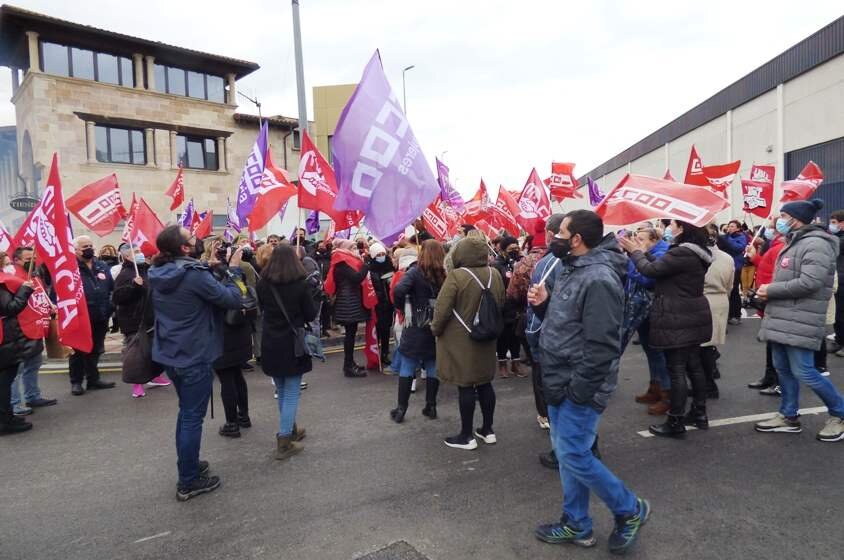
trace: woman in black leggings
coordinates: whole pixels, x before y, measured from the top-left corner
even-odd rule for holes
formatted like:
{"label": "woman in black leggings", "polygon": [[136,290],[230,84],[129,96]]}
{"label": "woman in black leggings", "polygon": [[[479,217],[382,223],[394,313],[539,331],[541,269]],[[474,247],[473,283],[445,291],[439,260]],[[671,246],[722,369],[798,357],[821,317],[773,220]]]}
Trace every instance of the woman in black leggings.
{"label": "woman in black leggings", "polygon": [[346,377],[363,377],[367,375],[366,369],[354,363],[354,354],[358,323],[367,321],[369,313],[363,305],[364,301],[363,284],[369,275],[369,266],[364,263],[353,241],[340,239],[335,239],[330,268],[325,284],[326,294],[335,296],[335,320],[345,327],[343,372]]}

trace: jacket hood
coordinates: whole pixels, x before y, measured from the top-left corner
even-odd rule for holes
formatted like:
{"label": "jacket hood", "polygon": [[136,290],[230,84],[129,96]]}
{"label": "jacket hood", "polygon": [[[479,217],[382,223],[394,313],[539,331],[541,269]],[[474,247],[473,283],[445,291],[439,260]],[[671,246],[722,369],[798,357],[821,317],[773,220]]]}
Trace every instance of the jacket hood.
{"label": "jacket hood", "polygon": [[575,258],[571,260],[571,266],[576,267],[581,267],[590,266],[596,264],[602,264],[610,267],[621,280],[627,275],[628,258],[621,249],[613,233],[606,235],[596,247],[592,249],[586,254]]}
{"label": "jacket hood", "polygon": [[202,266],[196,259],[188,258],[178,258],[173,262],[167,263],[161,266],[152,267],[149,271],[148,276],[151,288],[164,293],[170,293],[178,289],[188,269]]}
{"label": "jacket hood", "polygon": [[711,252],[707,249],[703,248],[696,244],[686,242],[678,245],[679,247],[683,247],[690,250],[704,262],[709,266],[714,260]]}
{"label": "jacket hood", "polygon": [[469,268],[484,267],[488,265],[488,248],[484,240],[472,237],[467,237],[458,242],[454,249],[453,262],[455,268],[465,267]]}

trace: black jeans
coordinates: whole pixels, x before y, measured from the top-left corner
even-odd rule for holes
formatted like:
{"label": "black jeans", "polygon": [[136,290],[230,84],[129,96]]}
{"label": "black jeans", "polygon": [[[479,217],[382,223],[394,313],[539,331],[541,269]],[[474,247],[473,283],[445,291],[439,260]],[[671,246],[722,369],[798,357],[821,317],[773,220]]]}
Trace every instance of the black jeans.
{"label": "black jeans", "polygon": [[344,343],[344,367],[350,366],[354,365],[354,355],[358,324],[359,323],[345,323],[344,326],[345,330]]}
{"label": "black jeans", "polygon": [[491,383],[486,383],[478,386],[458,387],[459,407],[461,419],[461,436],[467,437],[471,437],[473,432],[473,422],[476,399],[480,404],[483,422],[481,430],[485,434],[489,433],[492,429],[496,397]]}
{"label": "black jeans", "polygon": [[779,384],[778,373],[773,365],[771,343],[767,341],[766,346],[766,361],[764,377],[768,385],[775,386]]}
{"label": "black jeans", "polygon": [[393,317],[394,315],[392,306],[379,306],[376,307],[376,327],[381,355],[386,357],[389,353],[389,347]]}
{"label": "black jeans", "polygon": [[844,289],[840,288],[835,292],[836,311],[834,327],[835,341],[838,345],[844,346]]}
{"label": "black jeans", "polygon": [[815,351],[814,360],[814,364],[817,369],[821,371],[827,371],[827,353],[826,342],[825,338],[822,342],[819,350]]}
{"label": "black jeans", "polygon": [[217,375],[220,382],[221,390],[221,398],[227,423],[236,423],[239,417],[248,417],[248,389],[240,365],[235,367],[215,369]]}
{"label": "black jeans", "polygon": [[729,318],[741,318],[741,297],[740,293],[741,287],[741,267],[735,271],[733,288],[729,295]]}
{"label": "black jeans", "polygon": [[506,360],[508,351],[512,360],[517,361],[520,355],[521,340],[516,335],[515,328],[516,322],[505,322],[503,331],[497,340],[497,355],[499,361]]}
{"label": "black jeans", "polygon": [[534,360],[532,366],[532,375],[533,389],[536,409],[539,416],[546,418],[548,417],[548,411],[546,402],[543,391],[541,367],[538,360]]}
{"label": "black jeans", "polygon": [[97,382],[100,378],[100,374],[98,368],[98,363],[101,355],[104,351],[104,343],[108,328],[108,321],[91,323],[93,345],[91,352],[87,353],[76,350],[69,358],[69,377],[72,384],[81,384],[85,379],[88,383]]}
{"label": "black jeans", "polygon": [[15,379],[18,372],[18,364],[2,370],[0,370],[0,424],[7,424],[13,419],[13,408],[11,404],[11,386]]}
{"label": "black jeans", "polygon": [[707,392],[719,390],[715,381],[715,373],[717,369],[717,361],[718,353],[715,346],[706,346],[700,348],[701,362],[705,377],[706,387]]}
{"label": "black jeans", "polygon": [[667,364],[671,381],[670,394],[670,414],[674,416],[682,416],[685,412],[685,406],[688,394],[687,374],[692,383],[693,403],[705,407],[706,399],[706,381],[701,361],[700,346],[689,346],[680,348],[665,350]]}

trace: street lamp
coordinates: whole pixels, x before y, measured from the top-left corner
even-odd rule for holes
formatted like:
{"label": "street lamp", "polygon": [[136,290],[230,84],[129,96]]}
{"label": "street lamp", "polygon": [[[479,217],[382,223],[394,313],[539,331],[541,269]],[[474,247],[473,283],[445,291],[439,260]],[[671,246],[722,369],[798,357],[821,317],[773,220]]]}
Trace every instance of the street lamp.
{"label": "street lamp", "polygon": [[403,99],[403,110],[406,116],[406,88],[405,73],[409,70],[413,69],[416,65],[411,65],[404,68],[402,72],[402,77]]}

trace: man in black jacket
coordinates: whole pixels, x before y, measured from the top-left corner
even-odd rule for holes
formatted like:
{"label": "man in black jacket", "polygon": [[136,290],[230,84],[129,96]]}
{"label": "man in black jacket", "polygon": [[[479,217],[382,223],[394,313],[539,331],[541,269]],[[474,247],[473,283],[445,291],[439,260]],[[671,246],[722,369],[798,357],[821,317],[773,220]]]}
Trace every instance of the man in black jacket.
{"label": "man in black jacket", "polygon": [[11,386],[17,374],[18,368],[24,354],[26,346],[33,342],[25,337],[19,325],[17,317],[27,306],[29,298],[34,290],[31,280],[24,281],[10,276],[0,286],[0,314],[3,318],[2,331],[3,338],[0,344],[0,434],[18,433],[32,428],[32,424],[14,416],[11,401]]}
{"label": "man in black jacket", "polygon": [[104,350],[104,344],[112,311],[111,304],[111,294],[113,290],[113,281],[108,265],[94,257],[95,252],[91,238],[87,236],[80,236],[73,240],[87,304],[92,335],[93,344],[91,352],[82,352],[75,349],[73,354],[69,357],[69,372],[72,395],[79,396],[86,392],[81,383],[87,379],[87,390],[114,388],[115,383],[101,381],[98,366],[99,359]]}
{"label": "man in black jacket", "polygon": [[840,357],[844,357],[844,288],[841,284],[844,280],[844,210],[836,210],[830,214],[828,229],[829,232],[837,237],[839,241],[839,252],[836,262],[836,266],[839,282],[838,288],[835,294],[836,313],[834,326],[836,355]]}

